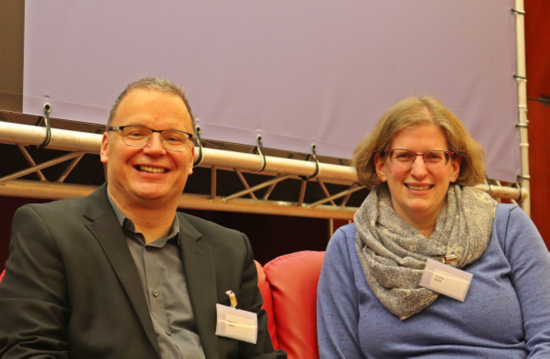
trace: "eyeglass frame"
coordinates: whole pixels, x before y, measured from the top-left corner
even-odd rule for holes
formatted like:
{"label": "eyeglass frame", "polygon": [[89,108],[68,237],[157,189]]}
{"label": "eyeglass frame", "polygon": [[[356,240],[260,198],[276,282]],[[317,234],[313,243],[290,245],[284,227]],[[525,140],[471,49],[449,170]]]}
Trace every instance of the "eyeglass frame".
{"label": "eyeglass frame", "polygon": [[[172,129],[160,130],[152,129],[146,126],[140,125],[126,125],[122,126],[107,126],[106,131],[120,131],[122,139],[124,144],[131,147],[137,147],[139,148],[147,146],[150,142],[152,137],[152,134],[156,132],[160,134],[162,143],[164,148],[169,151],[184,152],[187,148],[187,147],[180,149],[166,148],[165,144],[165,140],[161,133],[168,131],[173,131],[185,134],[188,136],[188,141],[186,145],[187,146],[190,142],[192,145],[193,141],[194,135],[185,131],[178,130]],[[123,133],[124,129],[130,127],[135,127],[150,130],[151,134],[143,145],[132,144],[128,144],[125,139],[127,139],[127,136],[124,136]]]}
{"label": "eyeglass frame", "polygon": [[414,163],[417,157],[421,156],[426,166],[430,166],[426,161],[425,155],[429,153],[438,152],[443,152],[445,155],[445,167],[449,162],[450,160],[461,156],[455,152],[450,151],[446,150],[429,150],[423,153],[417,153],[411,150],[404,149],[400,148],[390,148],[380,152],[383,156],[387,155],[391,162],[394,166],[391,156],[392,152],[397,150],[404,151],[414,154],[414,158],[407,167],[410,169]]}

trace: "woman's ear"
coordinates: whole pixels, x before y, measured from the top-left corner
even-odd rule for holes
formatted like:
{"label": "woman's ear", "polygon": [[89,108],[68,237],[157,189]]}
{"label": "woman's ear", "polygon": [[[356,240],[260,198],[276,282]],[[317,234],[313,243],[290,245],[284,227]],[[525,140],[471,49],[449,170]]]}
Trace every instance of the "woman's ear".
{"label": "woman's ear", "polygon": [[455,183],[459,175],[461,162],[461,157],[458,157],[452,160],[451,169],[451,183]]}
{"label": "woman's ear", "polygon": [[379,153],[375,153],[377,154],[374,154],[374,163],[376,171],[378,177],[381,182],[385,182],[387,181],[387,177],[385,173],[385,163],[384,159],[380,158],[380,157]]}

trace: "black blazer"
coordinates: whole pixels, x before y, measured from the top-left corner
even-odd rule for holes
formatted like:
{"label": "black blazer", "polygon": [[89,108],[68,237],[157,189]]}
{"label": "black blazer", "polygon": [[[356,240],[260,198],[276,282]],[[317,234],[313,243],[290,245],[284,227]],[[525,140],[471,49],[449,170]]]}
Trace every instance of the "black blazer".
{"label": "black blazer", "polygon": [[[109,202],[104,185],[87,197],[66,199],[43,204],[26,205],[17,210],[13,222],[9,259],[6,264],[6,274],[0,286],[0,354],[1,358],[17,358],[38,355],[42,358],[160,358],[158,344],[139,277],[120,225]],[[257,286],[257,275],[250,244],[244,234],[189,215],[178,213],[183,264],[199,335],[207,358],[286,358],[282,351],[273,351],[267,328],[267,316],[261,308],[262,298]],[[224,292],[230,289],[237,294],[238,308],[258,313],[258,343],[254,345],[215,335],[216,317],[216,303],[230,304]]]}

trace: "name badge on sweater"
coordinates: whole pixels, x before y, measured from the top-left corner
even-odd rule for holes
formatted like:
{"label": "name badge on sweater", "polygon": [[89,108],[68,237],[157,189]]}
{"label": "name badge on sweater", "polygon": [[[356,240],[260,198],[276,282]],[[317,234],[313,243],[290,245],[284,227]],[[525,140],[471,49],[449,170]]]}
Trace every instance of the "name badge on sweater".
{"label": "name badge on sweater", "polygon": [[424,287],[457,300],[464,302],[466,296],[473,277],[472,274],[436,261],[428,258],[420,284],[420,286]]}
{"label": "name badge on sweater", "polygon": [[221,304],[216,304],[217,316],[216,335],[230,338],[256,344],[257,338],[257,331],[258,327],[257,320],[257,314],[252,312],[238,309],[233,307],[229,307]]}

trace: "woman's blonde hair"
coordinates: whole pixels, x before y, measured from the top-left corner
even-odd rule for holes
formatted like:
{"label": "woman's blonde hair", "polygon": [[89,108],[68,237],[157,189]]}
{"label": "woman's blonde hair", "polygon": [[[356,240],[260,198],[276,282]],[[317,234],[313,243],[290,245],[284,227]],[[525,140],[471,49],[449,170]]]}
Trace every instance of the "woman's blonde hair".
{"label": "woman's blonde hair", "polygon": [[394,137],[397,133],[407,128],[423,124],[433,124],[441,128],[447,140],[449,150],[457,154],[462,158],[457,184],[470,186],[485,182],[485,168],[483,160],[484,152],[483,147],[471,137],[458,117],[454,114],[440,102],[432,97],[409,97],[392,106],[382,117],[371,132],[358,144],[353,153],[352,164],[356,171],[359,182],[366,186],[371,188],[380,182],[375,170],[374,155],[390,148]]}

